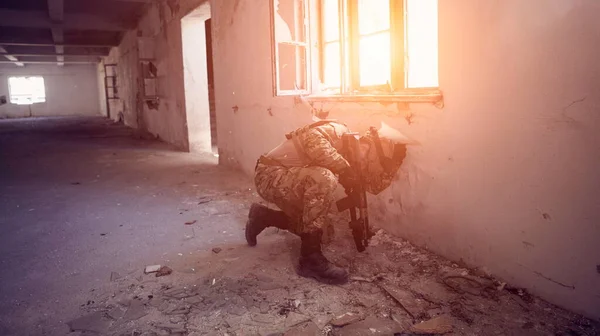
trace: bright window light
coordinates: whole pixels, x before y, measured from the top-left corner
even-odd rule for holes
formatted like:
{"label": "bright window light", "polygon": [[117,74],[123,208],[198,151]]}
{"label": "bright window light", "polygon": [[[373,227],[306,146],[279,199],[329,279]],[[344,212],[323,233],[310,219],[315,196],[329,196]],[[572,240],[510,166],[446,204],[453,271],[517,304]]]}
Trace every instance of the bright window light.
{"label": "bright window light", "polygon": [[352,94],[359,92],[387,93],[400,92],[405,89],[429,89],[438,88],[438,0],[321,0],[320,16],[320,35],[321,89],[338,90],[342,93]]}
{"label": "bright window light", "polygon": [[23,105],[28,105],[36,103],[42,103],[46,101],[44,78],[40,76],[29,76],[25,77],[8,77],[9,87],[10,101],[12,104]]}

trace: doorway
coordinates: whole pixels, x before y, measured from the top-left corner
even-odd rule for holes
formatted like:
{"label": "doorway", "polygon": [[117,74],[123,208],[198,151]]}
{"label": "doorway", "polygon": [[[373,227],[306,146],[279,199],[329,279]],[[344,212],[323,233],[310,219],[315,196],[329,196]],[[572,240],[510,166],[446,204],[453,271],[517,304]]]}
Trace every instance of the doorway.
{"label": "doorway", "polygon": [[184,70],[184,88],[189,148],[190,152],[211,152],[216,153],[218,147],[217,142],[216,115],[214,95],[214,82],[210,11],[210,5],[208,1],[181,19],[182,35],[182,50]]}

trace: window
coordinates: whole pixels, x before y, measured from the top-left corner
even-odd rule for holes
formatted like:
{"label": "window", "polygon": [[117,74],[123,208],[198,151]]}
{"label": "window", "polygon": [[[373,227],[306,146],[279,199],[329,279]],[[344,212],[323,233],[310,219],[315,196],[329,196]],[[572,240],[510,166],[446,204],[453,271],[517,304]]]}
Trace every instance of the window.
{"label": "window", "polygon": [[9,89],[10,101],[12,104],[23,105],[28,105],[36,103],[41,103],[46,101],[44,80],[43,77],[37,76],[32,76],[30,77],[9,77],[8,81],[9,83]]}
{"label": "window", "polygon": [[[437,0],[307,0],[311,5],[307,7],[303,0],[273,0],[274,68],[275,95],[303,94],[341,96],[377,95],[382,96],[404,96],[427,95],[438,88],[438,19]],[[302,31],[301,38],[289,38],[288,27],[294,27]],[[284,43],[292,50],[284,55],[280,49]],[[316,66],[311,67],[309,54]],[[283,10],[284,6],[295,9]],[[310,50],[310,46],[314,47],[314,52]]]}

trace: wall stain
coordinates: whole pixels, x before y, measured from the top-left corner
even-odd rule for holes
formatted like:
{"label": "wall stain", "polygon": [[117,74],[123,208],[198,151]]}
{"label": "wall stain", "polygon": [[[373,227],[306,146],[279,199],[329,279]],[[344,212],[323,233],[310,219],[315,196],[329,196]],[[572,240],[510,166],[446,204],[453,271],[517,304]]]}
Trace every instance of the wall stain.
{"label": "wall stain", "polygon": [[173,17],[176,13],[178,13],[180,8],[179,4],[177,0],[168,0],[167,3],[171,11]]}
{"label": "wall stain", "polygon": [[234,22],[234,18],[239,6],[240,0],[235,0],[233,8],[233,12],[230,20],[229,25],[232,26]]}
{"label": "wall stain", "polygon": [[410,112],[405,115],[405,119],[409,126],[410,125],[414,123],[414,116],[412,112]]}
{"label": "wall stain", "polygon": [[536,246],[532,243],[526,241],[522,241],[523,245],[524,243],[525,248],[529,249],[534,247]]}

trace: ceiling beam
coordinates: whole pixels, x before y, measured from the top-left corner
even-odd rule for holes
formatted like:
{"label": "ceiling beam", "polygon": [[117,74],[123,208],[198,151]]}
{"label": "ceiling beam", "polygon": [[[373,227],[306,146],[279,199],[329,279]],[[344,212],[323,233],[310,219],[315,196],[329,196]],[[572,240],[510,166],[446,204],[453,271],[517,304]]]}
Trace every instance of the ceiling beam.
{"label": "ceiling beam", "polygon": [[27,28],[42,28],[46,29],[57,28],[79,30],[121,31],[125,31],[136,27],[121,22],[112,22],[104,19],[98,16],[86,14],[76,14],[64,13],[62,23],[55,23],[50,19],[48,14],[42,11],[24,11],[4,9],[0,9],[0,26]]}
{"label": "ceiling beam", "polygon": [[8,56],[19,57],[56,57],[60,56],[69,57],[93,57],[98,58],[103,57],[108,55],[106,54],[94,54],[72,53],[59,54],[55,53],[13,53],[4,53],[0,52],[0,56],[4,56],[4,57]]}
{"label": "ceiling beam", "polygon": [[34,47],[36,46],[41,47],[52,47],[57,46],[70,47],[93,48],[111,48],[119,45],[118,43],[108,44],[78,44],[68,43],[36,42],[29,42],[23,41],[19,42],[9,41],[0,41],[0,46],[11,46]]}
{"label": "ceiling beam", "polygon": [[[113,0],[111,1],[118,2],[128,2],[145,3],[157,3],[161,0]],[[103,1],[105,0],[101,0]]]}
{"label": "ceiling beam", "polygon": [[[48,14],[51,20],[54,24],[58,24],[62,25],[64,21],[64,0],[47,0],[48,10]],[[55,27],[57,26],[51,28],[52,35],[54,43],[64,43],[64,32],[62,27]],[[64,54],[64,47],[58,44],[55,48],[55,52],[58,54]],[[64,66],[64,56],[57,56],[57,61],[59,66]]]}
{"label": "ceiling beam", "polygon": [[71,61],[71,62],[75,61],[94,62],[100,62],[101,58],[97,56],[61,56],[64,57],[60,60],[56,60],[56,55],[50,57],[48,56],[33,55],[29,56],[25,56],[19,57],[19,62],[35,62],[33,61],[45,62],[62,63]]}
{"label": "ceiling beam", "polygon": [[[20,61],[17,63],[28,64],[58,64],[58,62],[56,61]],[[100,62],[96,61],[73,61],[65,60],[64,63],[67,64],[96,64]],[[0,59],[0,64],[4,64],[13,63],[18,64],[12,61],[1,61]]]}
{"label": "ceiling beam", "polygon": [[[64,43],[64,33],[62,28],[52,28],[51,30],[53,39],[55,43],[59,44],[60,43]],[[55,52],[58,54],[64,54],[64,46],[60,45],[56,45],[55,48]],[[60,66],[64,65],[63,60],[64,62],[64,57],[62,56],[57,56],[58,65]],[[54,0],[50,0],[48,1],[52,1]]]}
{"label": "ceiling beam", "polygon": [[9,63],[13,63],[18,66],[23,66],[25,65],[21,62],[19,62],[18,58],[14,55],[8,54],[6,50],[1,46],[0,47],[0,54],[10,61],[12,61]]}
{"label": "ceiling beam", "polygon": [[62,23],[64,19],[64,0],[48,0],[47,3],[49,16],[52,21],[56,23]]}

